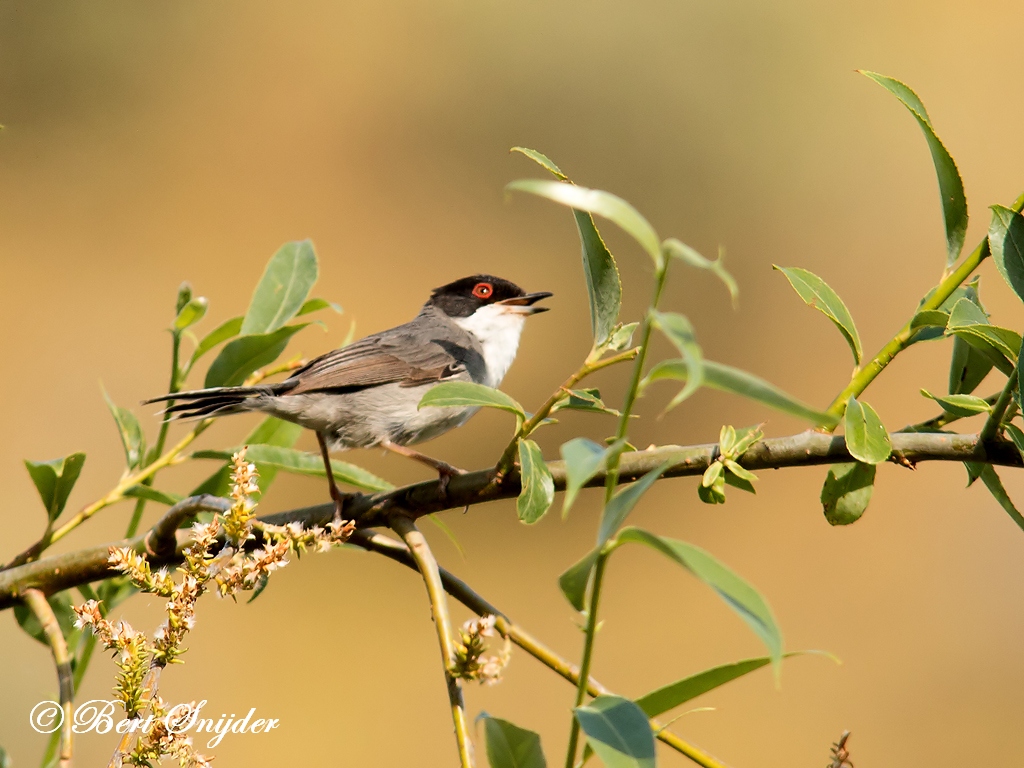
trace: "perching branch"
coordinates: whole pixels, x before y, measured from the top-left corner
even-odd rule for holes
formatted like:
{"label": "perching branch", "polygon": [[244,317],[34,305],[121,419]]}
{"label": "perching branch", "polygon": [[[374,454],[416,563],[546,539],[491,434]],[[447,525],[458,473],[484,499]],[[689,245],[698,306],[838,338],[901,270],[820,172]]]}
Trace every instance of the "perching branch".
{"label": "perching branch", "polygon": [[59,698],[63,714],[59,757],[61,768],[65,768],[71,764],[72,752],[72,726],[73,722],[72,711],[74,692],[73,676],[66,642],[53,610],[43,592],[37,589],[29,588],[24,591],[23,598],[25,604],[32,612],[39,623],[50,646],[56,667],[59,686]]}
{"label": "perching branch", "polygon": [[[579,671],[577,667],[559,656],[516,624],[497,608],[459,579],[441,567],[439,572],[445,591],[479,616],[494,616],[497,631],[570,683],[577,685],[579,681]],[[406,545],[378,533],[357,531],[350,540],[351,543],[385,556],[414,570],[419,570]],[[727,768],[723,763],[667,730],[667,726],[652,718],[651,728],[659,740],[705,768]],[[612,693],[591,676],[587,681],[586,691],[592,696],[607,695]]]}
{"label": "perching branch", "polygon": [[453,673],[452,667],[455,656],[455,644],[443,585],[438,565],[424,537],[410,517],[396,514],[391,522],[392,529],[402,537],[414,562],[415,567],[422,574],[427,590],[433,619],[438,637],[459,755],[462,768],[473,768],[472,747],[465,712],[465,705],[460,681]]}
{"label": "perching branch", "polygon": [[[444,510],[474,505],[505,498],[515,498],[520,492],[519,478],[514,472],[496,484],[489,469],[453,477],[444,493],[435,479],[384,492],[354,495],[346,509],[360,528],[387,526],[387,516],[398,509],[415,518]],[[24,589],[35,588],[47,594],[117,575],[107,564],[109,543],[0,570],[0,611],[15,605]],[[891,433],[893,452],[905,466],[927,461],[965,461],[1024,468],[1021,456],[1012,442],[1001,439],[982,444],[976,435],[936,433]],[[755,470],[852,462],[842,437],[809,431],[790,436],[759,441],[737,459],[744,468]],[[623,454],[617,479],[620,484],[635,480],[668,460],[673,460],[664,477],[700,476],[717,456],[717,443],[687,447],[665,446]],[[306,527],[325,525],[334,517],[333,502],[263,516],[260,521],[280,525],[298,521]],[[557,490],[564,490],[566,478],[563,461],[548,462]],[[180,561],[180,553],[150,556],[154,566]],[[145,553],[145,535],[115,543],[119,546],[130,546]],[[606,479],[600,472],[587,485],[602,486]]]}

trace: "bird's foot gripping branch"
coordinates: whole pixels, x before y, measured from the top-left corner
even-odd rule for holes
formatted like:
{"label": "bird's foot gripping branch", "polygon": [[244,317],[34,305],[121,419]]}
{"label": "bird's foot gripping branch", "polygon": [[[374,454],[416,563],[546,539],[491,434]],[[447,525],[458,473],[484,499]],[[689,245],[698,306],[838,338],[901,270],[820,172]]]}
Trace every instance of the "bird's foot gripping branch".
{"label": "bird's foot gripping branch", "polygon": [[[637,210],[616,195],[576,185],[544,154],[516,147],[554,177],[513,182],[508,189],[540,196],[569,208],[580,238],[594,346],[533,413],[496,387],[512,360],[504,339],[516,337],[543,294],[527,294],[510,282],[480,274],[437,290],[414,322],[343,346],[310,362],[283,356],[291,339],[309,325],[304,316],[339,307],[310,295],[319,270],[311,242],[288,243],[271,259],[244,316],[227,319],[200,337],[194,334],[209,305],[182,285],[171,325],[171,371],[167,405],[152,442],[134,412],[107,400],[124,449],[125,471],[107,494],[64,515],[86,457],[25,463],[47,513],[40,537],[0,569],[0,609],[13,607],[20,626],[50,648],[58,671],[61,713],[67,721],[97,641],[118,652],[115,695],[129,718],[166,713],[159,691],[159,670],[180,657],[198,599],[205,591],[258,593],[289,556],[346,542],[420,571],[432,609],[460,763],[475,762],[466,684],[499,680],[513,644],[575,686],[564,765],[572,768],[592,755],[609,766],[653,766],[656,739],[703,767],[724,765],[656,719],[714,688],[770,664],[778,675],[787,652],[769,604],[753,586],[705,550],[628,524],[630,514],[654,484],[676,477],[700,477],[693,500],[720,505],[734,489],[753,492],[759,469],[827,464],[820,502],[830,524],[849,525],[864,515],[879,466],[912,467],[922,461],[963,462],[972,482],[979,478],[1019,527],[1024,523],[993,467],[1024,465],[1019,376],[1022,335],[992,323],[980,299],[976,269],[990,256],[1011,290],[1024,298],[1024,196],[1009,207],[994,206],[988,237],[963,258],[967,205],[958,171],[913,90],[889,77],[864,73],[899,99],[923,131],[938,174],[947,247],[939,282],[922,296],[909,318],[875,356],[866,360],[852,313],[825,280],[800,267],[777,267],[802,300],[834,322],[857,367],[823,410],[807,404],[752,373],[706,359],[690,320],[662,300],[671,271],[696,268],[717,277],[734,302],[738,287],[720,259],[710,260],[676,238],[663,239]],[[545,516],[561,491],[563,517],[592,485],[603,488],[594,546],[581,560],[567,567],[557,584],[585,627],[578,666],[567,662],[438,564],[415,521],[434,513],[514,497],[519,518],[528,525]],[[621,546],[645,546],[711,587],[766,647],[764,657],[715,666],[640,695],[616,695],[593,680],[602,590]],[[516,428],[483,469],[399,488],[355,465],[330,458],[326,448],[384,444],[370,425],[385,422],[401,447],[458,426],[480,406],[511,412]],[[764,436],[764,426],[723,426],[714,445],[633,447],[645,443],[636,403],[666,380],[681,385],[665,409],[676,408],[704,386],[726,391],[806,421],[812,429],[792,436]],[[909,346],[927,341],[951,345],[948,393],[921,392],[941,410],[934,418],[892,432],[864,397],[868,386]],[[598,217],[622,227],[650,260],[653,276],[649,306],[630,323],[620,319],[621,292],[617,264],[595,225]],[[492,767],[547,765],[538,733],[500,718],[482,714],[485,757]],[[254,495],[266,494],[280,471],[329,479],[332,502],[256,519]],[[132,501],[122,541],[54,556],[46,551],[98,514]],[[195,766],[206,760],[182,740],[152,732],[124,737],[111,760],[143,765],[168,754]],[[577,437],[560,445],[561,461],[549,460],[538,440],[554,418],[577,418],[611,419],[604,442]],[[150,636],[136,630],[110,613],[139,589],[167,598],[167,620]],[[268,412],[240,446],[198,447],[221,415],[253,411]],[[586,380],[592,373],[621,364],[630,368],[623,402],[610,404]],[[196,487],[176,487],[175,465],[216,461],[216,470]],[[55,730],[44,763],[72,760],[71,731]],[[450,595],[481,617],[457,633],[446,606]],[[324,455],[295,448],[303,426],[318,431]],[[345,417],[320,424],[305,405],[330,405]],[[195,368],[216,350],[200,389],[184,389]],[[173,444],[169,439],[175,413],[197,417]],[[660,334],[678,355],[655,361],[651,343]],[[139,533],[149,504],[168,507],[157,523]],[[845,734],[832,750],[833,764],[849,764]],[[950,425],[969,418],[979,422],[976,434],[950,432]],[[484,657],[492,631],[507,644],[498,654]],[[989,376],[1002,378],[986,398],[973,394]],[[387,527],[398,539],[371,530]]]}

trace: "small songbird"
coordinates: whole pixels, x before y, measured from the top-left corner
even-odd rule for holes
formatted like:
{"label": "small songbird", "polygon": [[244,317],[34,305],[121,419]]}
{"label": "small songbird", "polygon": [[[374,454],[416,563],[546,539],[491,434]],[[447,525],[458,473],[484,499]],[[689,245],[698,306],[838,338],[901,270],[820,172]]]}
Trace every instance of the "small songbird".
{"label": "small songbird", "polygon": [[337,515],[341,517],[346,496],[337,489],[330,466],[329,449],[380,447],[425,463],[438,471],[443,487],[459,469],[407,447],[433,438],[465,423],[478,409],[474,407],[417,407],[426,391],[443,381],[465,381],[498,387],[514,360],[526,317],[549,309],[533,304],[552,295],[548,292],[526,293],[510,281],[487,275],[473,275],[437,288],[415,318],[407,323],[372,335],[313,359],[281,383],[216,388],[172,393],[146,402],[178,401],[166,410],[177,418],[192,419],[254,411],[263,412],[308,428],[317,434]]}

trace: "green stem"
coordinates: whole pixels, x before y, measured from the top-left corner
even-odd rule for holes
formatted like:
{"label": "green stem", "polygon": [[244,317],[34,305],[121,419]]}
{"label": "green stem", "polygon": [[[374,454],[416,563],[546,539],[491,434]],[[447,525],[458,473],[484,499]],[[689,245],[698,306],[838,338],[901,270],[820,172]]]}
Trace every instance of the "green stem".
{"label": "green stem", "polygon": [[[843,416],[850,396],[859,397],[862,393],[896,356],[907,347],[914,333],[909,320],[900,330],[863,368],[856,372],[845,389],[837,395],[826,412],[839,418]],[[955,270],[942,280],[931,297],[922,303],[915,313],[923,311],[937,309],[948,299],[959,286],[967,280],[990,253],[989,244],[986,237]],[[1019,213],[1024,207],[1024,193],[1016,199],[1012,207],[1014,211]],[[834,430],[834,426],[822,428],[830,432]]]}
{"label": "green stem", "polygon": [[[580,707],[584,702],[587,692],[595,638],[597,630],[599,602],[605,567],[607,561],[608,553],[603,551],[598,557],[595,566],[593,581],[588,608],[587,621],[583,654],[578,675],[577,690],[574,708]],[[579,724],[574,715],[573,718],[566,758],[565,768],[573,768],[578,747],[579,733]]]}
{"label": "green stem", "polygon": [[[180,342],[181,334],[177,331],[172,331],[172,362],[168,393],[178,392],[181,382],[181,373],[179,363]],[[162,421],[157,440],[150,455],[152,456],[154,461],[162,454],[166,441],[171,419],[170,414],[165,413]],[[125,534],[125,538],[132,538],[136,533],[141,522],[147,500],[139,498],[136,503],[134,510]],[[141,484],[151,486],[154,480],[153,475]],[[167,407],[173,406],[173,401],[168,401]]]}
{"label": "green stem", "polygon": [[979,442],[983,444],[995,438],[1001,429],[1003,417],[1013,400],[1013,394],[1019,383],[1018,370],[1020,364],[1019,360],[1007,380],[986,421],[979,435]]}

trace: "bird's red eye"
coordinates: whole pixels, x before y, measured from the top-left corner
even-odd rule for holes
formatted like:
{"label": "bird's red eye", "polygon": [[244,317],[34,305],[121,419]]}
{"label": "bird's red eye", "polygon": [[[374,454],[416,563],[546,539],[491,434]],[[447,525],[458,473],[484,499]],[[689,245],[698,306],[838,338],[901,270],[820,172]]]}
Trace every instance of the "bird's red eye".
{"label": "bird's red eye", "polygon": [[472,295],[480,299],[487,299],[493,294],[493,288],[491,284],[486,282],[480,282],[473,288]]}

